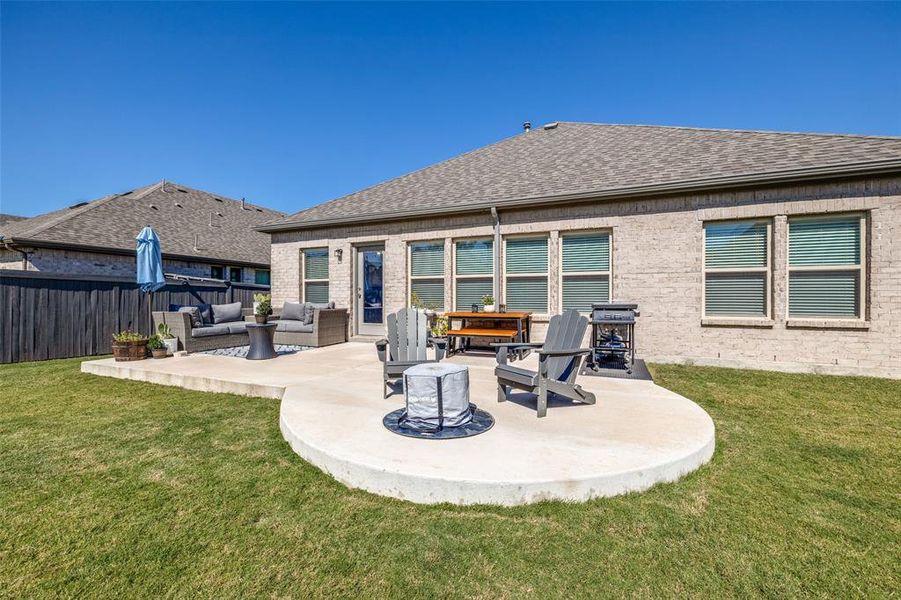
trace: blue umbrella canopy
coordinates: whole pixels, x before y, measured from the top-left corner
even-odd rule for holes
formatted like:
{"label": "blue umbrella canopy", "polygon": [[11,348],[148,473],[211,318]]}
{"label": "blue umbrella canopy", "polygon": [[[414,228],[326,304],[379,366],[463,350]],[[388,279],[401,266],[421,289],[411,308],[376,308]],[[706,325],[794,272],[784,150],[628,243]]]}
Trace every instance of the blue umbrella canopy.
{"label": "blue umbrella canopy", "polygon": [[162,263],[160,242],[159,238],[152,228],[148,226],[143,228],[136,238],[137,244],[136,248],[137,264],[137,283],[144,292],[152,292],[164,287],[166,283]]}

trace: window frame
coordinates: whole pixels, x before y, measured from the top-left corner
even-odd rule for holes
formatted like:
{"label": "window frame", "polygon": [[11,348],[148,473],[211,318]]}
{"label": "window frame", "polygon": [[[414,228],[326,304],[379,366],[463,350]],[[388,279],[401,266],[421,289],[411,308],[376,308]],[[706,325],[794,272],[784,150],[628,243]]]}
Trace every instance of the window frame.
{"label": "window frame", "polygon": [[[507,297],[508,287],[508,278],[519,279],[536,279],[544,277],[546,281],[547,295],[546,302],[547,310],[543,312],[537,311],[531,311],[537,315],[546,315],[551,314],[551,290],[550,279],[551,265],[550,232],[530,232],[526,233],[509,234],[502,237],[502,245],[500,259],[500,267],[502,272],[500,294],[503,299],[503,303],[496,297],[496,304],[504,304],[510,310]],[[546,243],[547,270],[543,273],[507,273],[507,241],[512,240],[528,240],[530,239],[544,239]]]}
{"label": "window frame", "polygon": [[306,283],[325,283],[329,288],[329,298],[330,296],[330,264],[329,267],[329,276],[325,278],[306,278],[306,251],[325,250],[326,259],[329,261],[329,247],[316,246],[300,249],[300,278],[301,282],[300,289],[300,301],[303,303],[307,302],[306,291]]}
{"label": "window frame", "polygon": [[[773,317],[773,218],[767,217],[765,218],[742,218],[706,220],[702,222],[701,266],[702,270],[701,295],[701,303],[702,319],[709,320],[738,320],[752,322],[771,322]],[[765,267],[739,267],[707,268],[706,263],[707,224],[722,224],[724,223],[762,223],[766,225],[766,243],[767,257]],[[722,274],[765,273],[765,314],[761,316],[731,315],[716,314],[708,315],[706,304],[706,286],[708,273]]]}
{"label": "window frame", "polygon": [[[243,267],[228,266],[228,280],[232,283],[243,283]],[[237,271],[238,277],[236,280],[233,275]]]}
{"label": "window frame", "polygon": [[[406,307],[412,307],[411,300],[413,284],[414,281],[440,281],[444,292],[446,292],[446,285],[445,287],[447,272],[446,257],[445,238],[412,240],[407,243],[407,261],[406,272],[407,276]],[[417,244],[440,244],[442,248],[442,275],[439,276],[435,275],[416,276],[412,275],[412,247]],[[438,309],[442,312],[446,311],[447,307],[447,295],[443,292],[443,306]]]}
{"label": "window frame", "polygon": [[[220,280],[225,281],[225,265],[210,265],[210,278]],[[213,270],[216,269],[221,269],[221,277],[215,277]]]}
{"label": "window frame", "polygon": [[[474,236],[470,237],[453,238],[451,274],[452,274],[452,285],[451,312],[457,311],[466,312],[470,308],[462,309],[457,309],[457,284],[459,279],[468,279],[473,280],[490,278],[493,295],[496,284],[496,279],[494,255],[496,251],[494,247],[494,236]],[[491,274],[472,274],[458,275],[456,270],[457,264],[457,244],[461,242],[476,242],[483,241],[490,242],[492,246]],[[495,298],[496,304],[499,299]]]}
{"label": "window frame", "polygon": [[[868,212],[852,211],[850,212],[820,213],[791,215],[786,218],[785,251],[785,264],[786,268],[785,281],[785,317],[787,322],[812,321],[828,321],[865,322],[867,315],[867,292],[868,280],[867,276],[868,264],[867,256],[868,240],[867,234],[868,224]],[[792,266],[790,253],[791,249],[791,228],[792,222],[825,218],[831,217],[838,219],[856,217],[860,229],[859,252],[860,260],[858,265],[814,265]],[[856,317],[842,316],[835,317],[825,316],[791,316],[790,309],[790,280],[792,272],[843,272],[848,273],[857,272],[859,285],[857,296],[859,313]]]}
{"label": "window frame", "polygon": [[[557,259],[559,275],[558,281],[560,313],[564,310],[563,285],[566,277],[583,277],[601,275],[606,275],[608,279],[608,296],[605,302],[612,303],[613,291],[613,254],[614,248],[612,228],[591,229],[560,231],[558,235],[558,255]],[[563,272],[563,246],[565,237],[586,237],[602,233],[608,235],[608,271],[583,271]],[[590,314],[591,310],[586,311],[578,311],[582,314]]]}
{"label": "window frame", "polygon": [[[271,269],[254,269],[254,283],[257,285],[271,285]],[[267,273],[267,278],[269,282],[264,284],[259,283],[259,278],[262,273]]]}

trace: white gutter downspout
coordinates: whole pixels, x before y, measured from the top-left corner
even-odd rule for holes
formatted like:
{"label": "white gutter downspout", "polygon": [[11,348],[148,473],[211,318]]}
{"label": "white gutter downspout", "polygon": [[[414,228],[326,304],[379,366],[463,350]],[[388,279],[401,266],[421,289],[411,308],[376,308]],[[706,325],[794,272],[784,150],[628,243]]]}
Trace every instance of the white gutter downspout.
{"label": "white gutter downspout", "polygon": [[500,275],[501,253],[501,240],[499,216],[496,207],[491,207],[491,214],[494,220],[494,281],[493,292],[496,306],[501,303],[500,296]]}

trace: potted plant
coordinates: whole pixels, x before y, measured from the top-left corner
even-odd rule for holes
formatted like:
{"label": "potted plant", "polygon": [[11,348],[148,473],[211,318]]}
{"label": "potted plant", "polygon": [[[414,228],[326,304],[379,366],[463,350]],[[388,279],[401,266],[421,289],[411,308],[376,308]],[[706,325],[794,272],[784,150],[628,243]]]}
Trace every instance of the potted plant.
{"label": "potted plant", "polygon": [[167,350],[168,355],[174,355],[178,348],[178,339],[171,331],[168,325],[164,323],[159,323],[157,334],[159,336]]}
{"label": "potted plant", "polygon": [[151,352],[154,359],[166,358],[168,355],[167,349],[159,335],[154,334],[147,341],[147,347]]}
{"label": "potted plant", "polygon": [[112,348],[114,357],[116,361],[129,361],[142,360],[146,358],[147,348],[147,337],[131,330],[124,330],[112,335],[113,339]]}
{"label": "potted plant", "polygon": [[492,294],[487,294],[482,297],[482,302],[485,312],[495,312],[495,300]]}
{"label": "potted plant", "polygon": [[253,302],[252,306],[253,310],[253,314],[256,315],[257,313],[257,308],[260,303],[261,302],[268,297],[271,303],[271,296],[263,292],[253,293]]}
{"label": "potted plant", "polygon": [[411,291],[410,304],[411,307],[421,311],[430,318],[435,316],[440,307],[435,304],[428,304],[423,301],[416,291]]}
{"label": "potted plant", "polygon": [[259,293],[254,295],[254,314],[256,323],[261,324],[267,323],[269,315],[272,313],[271,302],[271,295]]}
{"label": "potted plant", "polygon": [[445,316],[437,316],[431,326],[430,330],[432,337],[437,338],[442,338],[446,337],[448,329],[448,318]]}

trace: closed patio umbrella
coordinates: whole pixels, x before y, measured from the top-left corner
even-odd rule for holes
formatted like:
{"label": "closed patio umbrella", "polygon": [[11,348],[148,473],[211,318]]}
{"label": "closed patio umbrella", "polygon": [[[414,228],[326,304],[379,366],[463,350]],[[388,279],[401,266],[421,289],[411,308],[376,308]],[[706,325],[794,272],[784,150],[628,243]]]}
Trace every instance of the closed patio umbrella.
{"label": "closed patio umbrella", "polygon": [[[165,286],[166,282],[162,263],[160,242],[159,238],[150,226],[145,226],[136,238],[137,282],[142,291],[150,294],[148,305],[148,312],[149,326],[152,331],[152,319],[151,315],[153,292]],[[150,335],[154,334],[151,330]]]}

